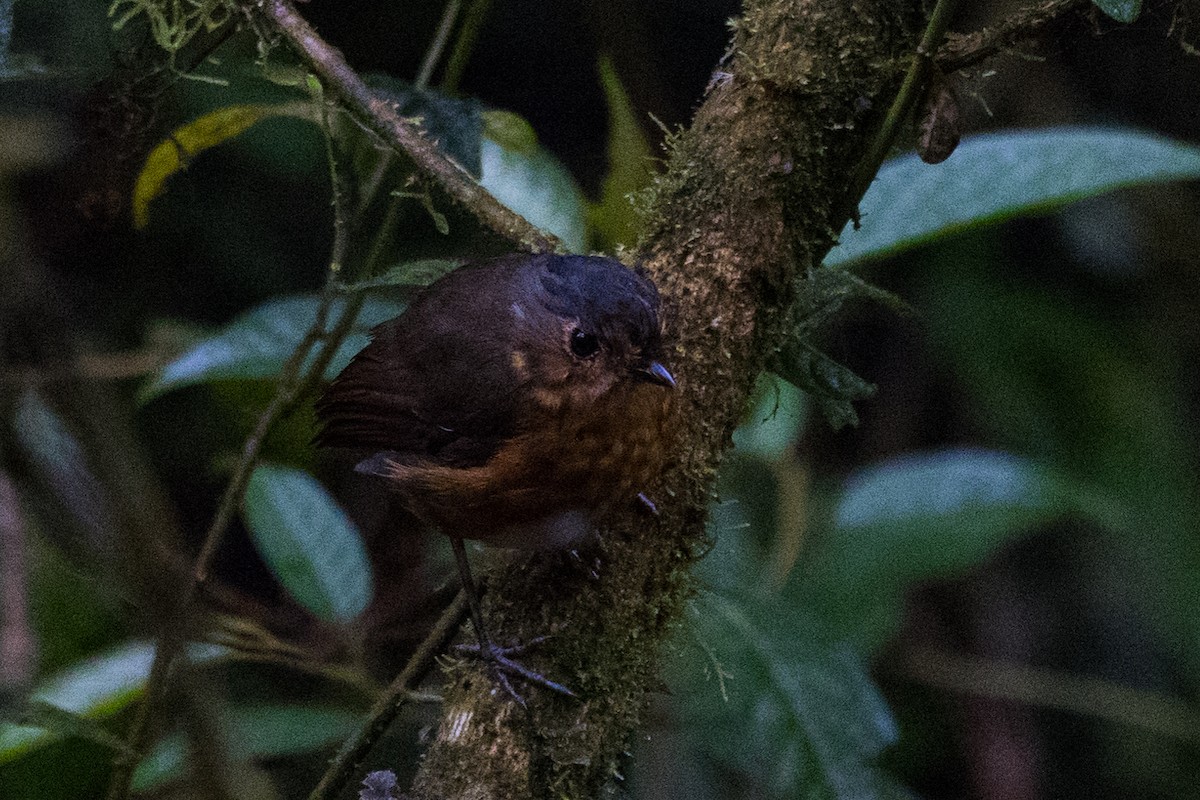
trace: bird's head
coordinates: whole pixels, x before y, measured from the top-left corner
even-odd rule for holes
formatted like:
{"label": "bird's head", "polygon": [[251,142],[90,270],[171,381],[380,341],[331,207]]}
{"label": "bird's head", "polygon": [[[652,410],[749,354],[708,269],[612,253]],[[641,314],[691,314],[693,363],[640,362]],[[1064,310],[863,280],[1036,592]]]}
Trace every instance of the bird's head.
{"label": "bird's head", "polygon": [[659,317],[659,297],[653,283],[612,259],[595,256],[546,257],[541,262],[535,290],[539,311],[535,334],[540,341],[535,347],[540,383],[563,387],[580,398],[594,400],[618,386],[635,389],[639,385],[665,389],[674,389],[675,379],[662,362],[662,336]]}

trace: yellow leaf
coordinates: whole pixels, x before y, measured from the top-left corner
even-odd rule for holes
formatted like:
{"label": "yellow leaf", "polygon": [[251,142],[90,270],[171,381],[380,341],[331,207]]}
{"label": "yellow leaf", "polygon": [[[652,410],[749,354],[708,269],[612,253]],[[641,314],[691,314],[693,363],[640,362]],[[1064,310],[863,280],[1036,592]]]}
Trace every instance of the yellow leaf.
{"label": "yellow leaf", "polygon": [[276,116],[291,116],[312,119],[313,111],[307,103],[289,103],[276,105],[235,105],[216,110],[178,128],[150,152],[136,181],[132,197],[132,211],[134,227],[142,229],[147,225],[150,203],[163,192],[168,179],[178,171],[185,169],[198,154],[237,136],[265,118]]}

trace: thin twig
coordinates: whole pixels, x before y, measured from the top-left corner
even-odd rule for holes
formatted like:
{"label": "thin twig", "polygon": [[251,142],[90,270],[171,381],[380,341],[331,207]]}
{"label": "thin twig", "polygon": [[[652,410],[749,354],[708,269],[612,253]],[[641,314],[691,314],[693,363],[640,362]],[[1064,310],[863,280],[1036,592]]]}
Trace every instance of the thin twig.
{"label": "thin twig", "polygon": [[463,22],[451,53],[442,84],[442,89],[448,93],[454,93],[458,87],[483,22],[493,0],[474,0],[465,13]]}
{"label": "thin twig", "polygon": [[[367,256],[367,263],[373,267],[363,273],[369,275],[375,275],[375,267],[393,242],[402,205],[403,199],[394,195],[389,199],[383,218],[371,248]],[[343,291],[351,287],[343,286]]]}
{"label": "thin twig", "polygon": [[[326,331],[331,306],[340,295],[337,287],[346,253],[349,224],[344,215],[345,202],[339,190],[340,181],[330,144],[331,169],[333,184],[335,219],[328,280],[313,322],[282,368],[275,393],[243,444],[242,452],[204,539],[192,571],[192,577],[183,592],[172,620],[160,634],[144,697],[128,735],[129,753],[143,754],[148,744],[152,723],[165,699],[171,668],[183,649],[190,627],[190,615],[201,590],[209,579],[212,562],[237,512],[267,436],[278,420],[291,410],[321,379],[336,350],[352,327],[365,297],[360,295],[347,298],[338,320]],[[128,797],[136,758],[125,756],[115,760],[108,792],[108,800],[124,800]],[[318,343],[320,349],[306,370],[305,363]]]}
{"label": "thin twig", "polygon": [[435,69],[455,24],[461,4],[461,0],[450,0],[445,7],[437,32],[425,55],[413,86],[419,90],[425,89],[429,84]]}
{"label": "thin twig", "polygon": [[912,56],[911,62],[900,89],[888,111],[867,152],[856,169],[842,203],[833,220],[832,230],[840,232],[848,220],[857,219],[857,207],[891,149],[904,121],[924,90],[937,48],[941,43],[959,0],[938,0],[919,44]]}
{"label": "thin twig", "polygon": [[247,8],[259,10],[274,26],[356,117],[388,144],[404,153],[453,200],[469,211],[486,227],[520,249],[537,252],[553,251],[561,248],[561,242],[556,237],[539,229],[500,203],[463,169],[448,158],[414,123],[399,116],[392,103],[372,92],[339,52],[320,37],[287,0],[269,0],[263,3],[246,2]]}
{"label": "thin twig", "polygon": [[991,28],[985,28],[970,34],[948,34],[946,43],[937,51],[936,63],[946,73],[969,68],[1023,41],[1032,39],[1042,35],[1050,25],[1071,13],[1085,10],[1093,5],[1091,0],[1047,0],[1040,4],[1020,9],[1008,15],[1003,22]]}
{"label": "thin twig", "polygon": [[333,226],[333,235],[326,281],[327,288],[335,286],[341,282],[341,277],[348,251],[350,222],[347,216],[349,201],[344,179],[338,167],[334,134],[330,113],[330,101],[325,98],[321,82],[310,76],[310,86],[320,110],[330,177],[332,204],[334,213]]}
{"label": "thin twig", "polygon": [[145,692],[126,737],[127,746],[114,760],[107,795],[108,800],[124,800],[129,796],[134,768],[147,748],[151,732],[151,723],[163,703],[168,687],[167,677],[183,648],[183,636],[178,625],[168,625],[156,644],[155,653],[147,679]]}
{"label": "thin twig", "polygon": [[[340,345],[349,333],[357,320],[358,314],[366,295],[350,296],[339,318],[324,336],[325,345],[317,354],[292,397],[287,407],[289,411],[313,389],[321,381],[328,366]],[[338,287],[330,287],[324,294],[328,301],[341,294]]]}
{"label": "thin twig", "polygon": [[224,536],[238,508],[263,445],[270,430],[296,398],[306,383],[300,372],[313,347],[324,338],[326,351],[331,348],[332,339],[324,334],[333,293],[325,293],[318,308],[316,318],[301,341],[282,368],[276,392],[262,413],[243,445],[242,452],[221,500],[217,513],[206,534],[195,566],[191,594],[208,580],[212,559],[223,542]]}
{"label": "thin twig", "polygon": [[461,589],[402,670],[376,702],[356,736],[345,744],[311,794],[308,800],[333,800],[338,797],[347,783],[355,777],[373,746],[386,731],[404,707],[416,697],[415,688],[435,664],[437,656],[442,653],[465,619],[468,607],[466,593]]}

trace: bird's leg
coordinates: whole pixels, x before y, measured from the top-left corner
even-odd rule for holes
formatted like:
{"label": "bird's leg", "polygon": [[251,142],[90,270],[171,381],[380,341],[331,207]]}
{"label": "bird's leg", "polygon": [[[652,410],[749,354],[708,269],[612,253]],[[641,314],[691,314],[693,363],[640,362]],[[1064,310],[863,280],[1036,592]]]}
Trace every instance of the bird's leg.
{"label": "bird's leg", "polygon": [[495,645],[484,626],[479,595],[471,573],[463,541],[460,537],[451,536],[450,538],[464,592],[466,593],[473,626],[478,639],[478,650],[469,645],[456,648],[461,652],[473,654],[491,665],[498,681],[511,696],[524,706],[524,699],[512,688],[507,676],[513,675],[561,694],[577,697],[572,691],[564,686],[530,670],[512,659],[509,655],[519,655],[527,649],[544,641],[544,637],[539,637],[522,645],[506,648]]}

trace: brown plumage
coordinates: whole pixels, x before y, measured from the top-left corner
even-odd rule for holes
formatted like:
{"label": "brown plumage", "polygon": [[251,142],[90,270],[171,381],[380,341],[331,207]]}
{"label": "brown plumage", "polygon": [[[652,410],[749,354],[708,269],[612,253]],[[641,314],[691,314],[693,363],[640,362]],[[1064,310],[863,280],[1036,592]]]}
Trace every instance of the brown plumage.
{"label": "brown plumage", "polygon": [[562,546],[582,532],[596,513],[635,497],[662,466],[674,381],[662,365],[657,293],[651,283],[610,258],[540,255],[508,257],[463,267],[434,283],[399,317],[376,328],[371,342],[335,380],[316,407],[323,426],[317,442],[328,447],[354,448],[371,454],[358,468],[386,479],[413,512],[453,537],[478,539],[507,546],[535,548]]}
{"label": "brown plumage", "polygon": [[490,663],[499,682],[520,701],[505,675],[513,675],[571,696],[571,690],[515,663],[486,633],[462,539],[470,538],[510,547],[549,548],[566,546],[589,530],[596,515],[619,502],[631,502],[663,465],[675,381],[662,363],[658,297],[653,284],[610,258],[521,254],[462,267],[429,286],[401,316],[375,328],[371,343],[345,368],[316,405],[323,426],[316,440],[324,446],[362,451],[358,471],[381,476],[411,511],[450,537],[479,641],[477,655]]}

